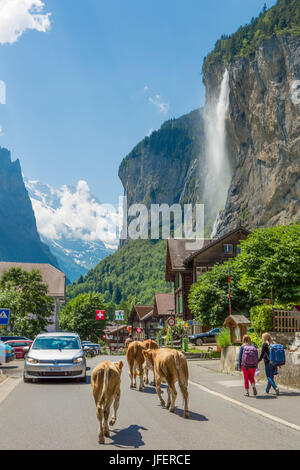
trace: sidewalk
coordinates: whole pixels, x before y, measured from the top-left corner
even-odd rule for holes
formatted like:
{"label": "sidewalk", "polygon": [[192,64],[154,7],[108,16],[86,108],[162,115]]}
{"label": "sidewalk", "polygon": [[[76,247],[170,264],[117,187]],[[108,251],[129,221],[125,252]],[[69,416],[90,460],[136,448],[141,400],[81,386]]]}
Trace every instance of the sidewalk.
{"label": "sidewalk", "polygon": [[269,395],[265,395],[266,382],[257,382],[257,388],[258,394],[255,398],[252,393],[252,387],[250,387],[250,397],[244,397],[244,382],[242,377],[237,371],[236,375],[229,375],[218,372],[219,368],[219,361],[189,361],[189,377],[190,381],[200,385],[214,392],[218,393],[254,408],[294,424],[300,426],[300,391],[290,390],[280,386],[280,396],[278,397],[271,391]]}

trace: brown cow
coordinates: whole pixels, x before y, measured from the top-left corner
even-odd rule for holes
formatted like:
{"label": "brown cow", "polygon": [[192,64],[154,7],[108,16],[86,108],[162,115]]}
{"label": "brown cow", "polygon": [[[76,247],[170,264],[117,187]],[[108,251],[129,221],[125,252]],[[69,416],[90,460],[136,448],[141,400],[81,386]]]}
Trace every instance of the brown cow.
{"label": "brown cow", "polygon": [[91,377],[91,383],[93,391],[93,394],[97,410],[96,413],[99,423],[98,436],[99,444],[104,444],[104,436],[110,437],[108,422],[111,404],[114,400],[114,412],[111,420],[109,424],[112,426],[116,423],[116,416],[119,405],[120,395],[120,379],[123,366],[123,361],[113,363],[110,361],[104,361],[94,368]]}
{"label": "brown cow", "polygon": [[140,386],[138,390],[143,391],[144,384],[143,377],[143,364],[145,360],[143,353],[146,349],[142,342],[138,341],[134,341],[128,345],[127,354],[127,359],[129,367],[131,382],[130,388],[136,388],[136,380],[137,370],[138,370],[140,381]]}
{"label": "brown cow", "polygon": [[152,350],[148,350],[143,352],[149,367],[153,366],[156,384],[156,389],[161,405],[165,407],[165,402],[162,397],[161,392],[161,382],[166,382],[168,386],[167,390],[168,396],[167,407],[170,412],[174,412],[177,392],[174,384],[178,381],[180,389],[182,393],[184,401],[184,418],[189,418],[188,403],[188,371],[187,360],[182,352],[172,349],[160,349]]}
{"label": "brown cow", "polygon": [[[151,339],[147,339],[142,342],[146,349],[149,349],[154,350],[159,348],[158,344],[153,340]],[[149,375],[149,369],[152,369],[152,367],[149,367],[148,363],[146,360],[144,367],[144,374],[145,372],[144,380],[145,384],[149,384],[149,378],[148,373]],[[155,377],[153,385],[155,386]]]}

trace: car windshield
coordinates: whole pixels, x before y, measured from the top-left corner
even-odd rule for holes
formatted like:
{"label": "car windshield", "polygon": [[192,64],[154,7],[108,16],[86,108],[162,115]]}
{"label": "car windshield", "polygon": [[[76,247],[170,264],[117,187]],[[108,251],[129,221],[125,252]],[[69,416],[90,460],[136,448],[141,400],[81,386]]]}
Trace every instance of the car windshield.
{"label": "car windshield", "polygon": [[78,339],[74,337],[62,336],[56,337],[40,337],[36,339],[33,345],[32,349],[53,350],[80,349],[80,345]]}

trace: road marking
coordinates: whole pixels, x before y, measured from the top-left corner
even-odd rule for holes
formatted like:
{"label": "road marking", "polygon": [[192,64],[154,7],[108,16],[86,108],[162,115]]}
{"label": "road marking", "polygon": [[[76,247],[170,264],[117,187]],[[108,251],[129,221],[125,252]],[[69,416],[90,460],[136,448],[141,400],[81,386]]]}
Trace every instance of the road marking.
{"label": "road marking", "polygon": [[223,381],[215,382],[223,386],[228,387],[243,387],[244,385],[244,381],[240,380],[231,380],[227,381]]}
{"label": "road marking", "polygon": [[201,390],[238,406],[261,416],[270,420],[277,422],[277,423],[293,429],[300,432],[300,426],[277,417],[263,411],[259,409],[252,407],[237,400],[231,398],[218,392],[212,390],[204,386],[191,381],[189,381],[190,384],[196,386]]}
{"label": "road marking", "polygon": [[21,381],[21,378],[18,379],[14,379],[8,378],[0,384],[0,405],[1,403]]}

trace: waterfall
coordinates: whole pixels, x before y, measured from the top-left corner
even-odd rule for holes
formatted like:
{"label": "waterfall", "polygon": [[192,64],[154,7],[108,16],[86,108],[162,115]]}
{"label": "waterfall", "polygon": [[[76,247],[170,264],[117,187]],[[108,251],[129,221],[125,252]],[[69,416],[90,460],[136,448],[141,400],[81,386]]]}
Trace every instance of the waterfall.
{"label": "waterfall", "polygon": [[217,231],[217,218],[220,211],[224,209],[231,178],[231,173],[226,145],[226,117],[229,106],[229,94],[230,90],[229,83],[229,74],[227,69],[225,69],[218,96],[211,97],[206,104],[204,113],[205,125],[206,154],[207,174],[204,192],[204,197],[206,209],[211,225],[215,220],[213,232]]}

